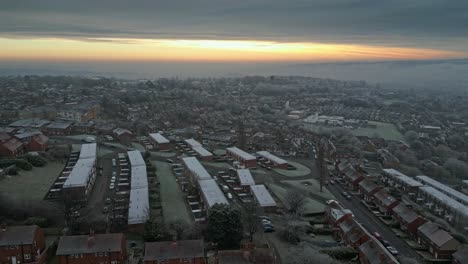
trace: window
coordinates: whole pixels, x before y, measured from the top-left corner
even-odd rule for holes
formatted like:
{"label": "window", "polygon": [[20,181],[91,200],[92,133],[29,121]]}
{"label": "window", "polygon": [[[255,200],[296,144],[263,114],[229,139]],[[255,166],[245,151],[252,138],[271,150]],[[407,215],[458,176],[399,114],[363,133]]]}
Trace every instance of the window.
{"label": "window", "polygon": [[24,254],[24,259],[26,260],[30,260],[31,258],[31,254]]}

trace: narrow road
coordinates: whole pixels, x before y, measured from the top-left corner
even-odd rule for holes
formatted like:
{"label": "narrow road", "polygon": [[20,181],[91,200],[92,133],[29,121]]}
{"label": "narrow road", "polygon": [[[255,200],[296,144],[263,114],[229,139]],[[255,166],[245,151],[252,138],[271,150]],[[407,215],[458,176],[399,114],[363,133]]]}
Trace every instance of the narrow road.
{"label": "narrow road", "polygon": [[403,256],[413,258],[419,258],[418,254],[409,246],[392,232],[392,230],[381,221],[364,206],[360,201],[359,197],[353,197],[349,200],[342,196],[341,192],[346,191],[337,183],[334,185],[329,185],[328,189],[344,207],[350,209],[353,213],[355,218],[370,232],[376,232],[380,233],[384,240],[389,241],[392,246],[395,247],[402,257]]}

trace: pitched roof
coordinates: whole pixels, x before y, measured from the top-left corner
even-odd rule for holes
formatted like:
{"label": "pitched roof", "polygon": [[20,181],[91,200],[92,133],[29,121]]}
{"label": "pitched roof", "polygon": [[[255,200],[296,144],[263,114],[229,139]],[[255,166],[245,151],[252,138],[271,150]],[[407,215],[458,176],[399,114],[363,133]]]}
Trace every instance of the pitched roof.
{"label": "pitched roof", "polygon": [[161,260],[171,259],[190,258],[195,258],[204,257],[204,245],[202,240],[182,240],[180,241],[173,241],[157,242],[145,243],[145,250],[144,261]]}
{"label": "pitched roof", "polygon": [[39,134],[33,137],[33,138],[36,142],[40,144],[44,144],[48,142],[49,139],[45,135],[41,133],[42,134]]}
{"label": "pitched roof", "polygon": [[17,245],[26,244],[32,244],[33,242],[36,231],[39,227],[35,225],[29,226],[16,226],[8,227],[4,230],[0,229],[0,246]]}
{"label": "pitched roof", "polygon": [[383,189],[381,189],[381,190],[375,193],[374,196],[377,199],[385,206],[389,206],[393,204],[393,203],[397,201],[394,197],[390,195]]}
{"label": "pitched roof", "polygon": [[4,132],[0,132],[0,142],[6,141],[11,138],[11,136]]}
{"label": "pitched roof", "polygon": [[23,143],[15,138],[11,138],[11,139],[3,143],[3,147],[11,151],[14,151],[19,148],[23,146]]}
{"label": "pitched roof", "polygon": [[418,219],[419,215],[411,209],[402,203],[401,203],[392,209],[395,214],[396,214],[404,220],[405,222],[410,223]]}
{"label": "pitched roof", "polygon": [[369,193],[373,191],[378,188],[380,187],[372,181],[368,179],[365,179],[359,182],[359,186],[365,190],[365,191]]}
{"label": "pitched roof", "polygon": [[439,247],[448,250],[456,250],[458,247],[460,243],[451,235],[447,232],[439,227],[438,225],[431,222],[427,222],[419,227],[418,230],[419,231],[432,242]]}
{"label": "pitched roof", "polygon": [[430,234],[433,233],[439,229],[440,227],[436,224],[432,222],[427,222],[419,227],[418,226],[418,231],[422,233],[424,236],[429,237]]}
{"label": "pitched roof", "polygon": [[62,236],[59,241],[57,249],[56,255],[62,255],[81,254],[103,252],[120,252],[123,250],[122,245],[122,240],[124,239],[124,235],[121,232],[116,234],[97,234],[93,236],[84,235],[76,236]]}
{"label": "pitched roof", "polygon": [[399,263],[394,256],[393,257],[380,242],[375,239],[376,238],[371,237],[368,241],[360,246],[359,249],[368,261],[371,264],[384,264]]}

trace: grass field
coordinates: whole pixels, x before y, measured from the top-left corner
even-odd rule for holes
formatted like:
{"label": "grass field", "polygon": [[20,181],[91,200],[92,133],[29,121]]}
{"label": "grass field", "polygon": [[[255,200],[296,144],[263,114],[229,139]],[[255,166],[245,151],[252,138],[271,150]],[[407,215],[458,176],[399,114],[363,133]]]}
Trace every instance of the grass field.
{"label": "grass field", "polygon": [[[319,202],[308,197],[307,196],[306,201],[306,202],[304,206],[304,212],[305,214],[310,213],[317,213],[324,212],[325,206],[325,205]],[[273,184],[267,184],[267,185],[272,192],[280,199],[283,204],[286,204],[286,197],[289,189],[290,190],[295,190],[292,188],[286,188],[279,185]]]}
{"label": "grass field", "polygon": [[291,177],[298,177],[305,176],[311,173],[311,170],[307,167],[299,163],[288,161],[289,164],[297,168],[295,169],[297,170],[291,170],[277,169],[273,169],[275,172],[284,176]]}
{"label": "grass field", "polygon": [[176,155],[176,153],[172,152],[165,152],[155,151],[151,151],[151,155],[152,155],[164,158],[168,158],[175,157]]}
{"label": "grass field", "polygon": [[157,173],[158,179],[160,183],[161,199],[164,218],[165,222],[169,222],[177,219],[181,219],[185,221],[190,224],[194,221],[187,207],[185,200],[185,195],[180,189],[177,182],[175,177],[172,172],[170,164],[168,163],[157,161],[152,161],[153,165],[155,165],[157,169]]}
{"label": "grass field", "polygon": [[389,123],[385,123],[369,121],[368,124],[378,126],[375,128],[360,128],[354,129],[353,128],[352,133],[357,136],[362,136],[375,137],[373,136],[378,135],[381,137],[387,140],[396,140],[403,141],[404,139],[403,135],[399,132],[395,126],[395,125]]}
{"label": "grass field", "polygon": [[[320,185],[318,180],[314,179],[310,179],[302,181],[296,180],[291,180],[281,181],[281,182],[299,189],[304,190],[311,193],[315,196],[322,198],[324,200],[334,199],[334,197],[324,186],[322,192],[320,192]],[[307,182],[307,185],[303,184]]]}
{"label": "grass field", "polygon": [[[368,123],[377,127],[375,128],[361,128],[351,129],[352,134],[356,136],[364,136],[373,137],[378,136],[383,138],[387,140],[396,140],[403,141],[404,139],[403,135],[398,131],[394,124],[370,121]],[[327,127],[311,124],[305,124],[305,128],[313,132],[318,133],[325,131],[330,131],[336,128],[331,127]]]}
{"label": "grass field", "polygon": [[0,177],[0,193],[5,194],[10,197],[21,200],[42,201],[52,184],[63,169],[66,163],[54,162],[49,162],[45,167],[35,167],[30,171],[19,171],[17,175],[14,176]]}

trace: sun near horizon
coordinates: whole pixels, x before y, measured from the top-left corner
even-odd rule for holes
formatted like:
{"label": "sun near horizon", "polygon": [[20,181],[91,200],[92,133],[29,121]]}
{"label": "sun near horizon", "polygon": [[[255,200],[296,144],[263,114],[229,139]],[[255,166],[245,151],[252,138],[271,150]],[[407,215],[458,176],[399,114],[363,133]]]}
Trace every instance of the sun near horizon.
{"label": "sun near horizon", "polygon": [[257,40],[218,40],[160,39],[105,38],[81,38],[77,39],[55,38],[0,38],[0,60],[25,61],[133,61],[216,62],[330,62],[353,61],[394,60],[413,60],[444,59],[466,57],[465,53],[457,51],[422,48],[374,45],[330,43],[310,42],[281,42]]}

